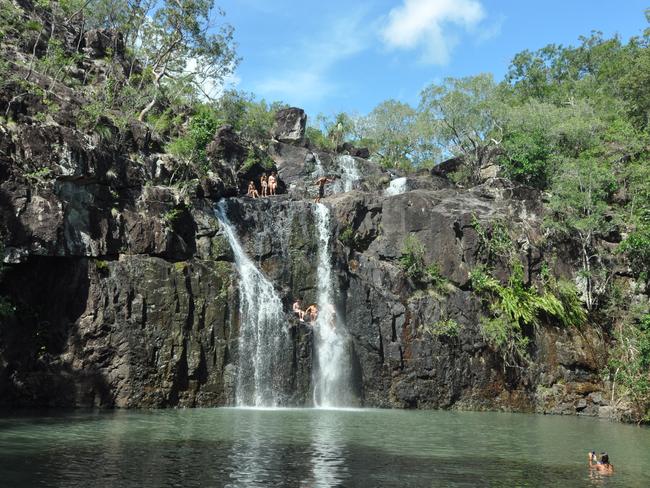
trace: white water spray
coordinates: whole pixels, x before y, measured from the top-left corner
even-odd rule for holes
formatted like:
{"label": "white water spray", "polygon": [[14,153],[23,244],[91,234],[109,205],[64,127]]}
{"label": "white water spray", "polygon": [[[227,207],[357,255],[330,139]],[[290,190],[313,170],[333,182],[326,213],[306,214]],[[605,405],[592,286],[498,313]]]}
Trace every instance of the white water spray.
{"label": "white water spray", "polygon": [[325,170],[323,166],[322,162],[316,152],[312,152],[313,158],[314,156],[315,167],[313,173],[312,171],[312,176],[315,178],[325,176]]}
{"label": "white water spray", "polygon": [[240,312],[239,357],[236,392],[236,402],[238,406],[275,407],[280,403],[280,388],[273,387],[282,374],[283,352],[292,347],[281,300],[271,283],[246,255],[227,216],[225,201],[220,201],[216,209],[216,215],[232,249],[239,278]]}
{"label": "white water spray", "polygon": [[341,173],[341,179],[335,183],[335,193],[348,192],[354,189],[355,186],[361,178],[356,160],[352,156],[346,155],[341,155],[335,159]]}
{"label": "white water spray", "polygon": [[324,204],[315,204],[315,217],[318,236],[318,303],[319,311],[315,326],[315,337],[317,364],[314,376],[314,404],[319,407],[333,407],[350,406],[352,399],[349,348],[349,343],[343,335],[344,322],[337,316],[333,293],[331,258],[329,250],[330,232],[330,211]]}
{"label": "white water spray", "polygon": [[404,193],[408,191],[407,178],[405,177],[402,177],[391,180],[389,186],[385,191],[385,195],[388,196],[398,195]]}

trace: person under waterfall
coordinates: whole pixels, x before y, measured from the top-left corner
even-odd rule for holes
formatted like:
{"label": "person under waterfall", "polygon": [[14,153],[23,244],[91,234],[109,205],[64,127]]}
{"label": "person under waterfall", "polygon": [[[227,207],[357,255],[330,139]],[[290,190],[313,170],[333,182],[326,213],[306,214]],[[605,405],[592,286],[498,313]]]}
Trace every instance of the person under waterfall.
{"label": "person under waterfall", "polygon": [[319,178],[318,178],[314,184],[316,186],[318,186],[318,195],[314,202],[315,203],[320,203],[321,198],[325,197],[324,196],[325,190],[325,186],[327,183],[331,183],[335,181],[335,179],[327,176],[323,176]]}
{"label": "person under waterfall", "polygon": [[313,326],[314,325],[318,316],[318,306],[315,304],[311,304],[305,311],[304,317],[306,321],[310,322]]}
{"label": "person under waterfall", "polygon": [[251,197],[252,198],[258,198],[259,194],[257,190],[253,181],[250,181],[248,187],[247,196]]}

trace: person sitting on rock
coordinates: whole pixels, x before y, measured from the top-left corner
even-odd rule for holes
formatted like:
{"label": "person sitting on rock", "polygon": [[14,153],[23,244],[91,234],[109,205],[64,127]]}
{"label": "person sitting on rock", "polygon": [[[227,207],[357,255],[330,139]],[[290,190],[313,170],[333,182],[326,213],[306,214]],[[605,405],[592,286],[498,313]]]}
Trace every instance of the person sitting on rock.
{"label": "person sitting on rock", "polygon": [[277,177],[275,172],[272,172],[270,176],[268,177],[268,181],[269,195],[273,196],[276,195],[277,181]]}
{"label": "person sitting on rock", "polygon": [[325,190],[325,184],[334,182],[334,179],[326,176],[321,176],[323,177],[318,178],[314,184],[316,186],[318,186],[318,195],[316,199],[315,198],[315,203],[320,203],[321,198],[323,198]]}
{"label": "person sitting on rock", "polygon": [[261,189],[261,196],[264,197],[268,196],[268,188],[267,175],[263,174],[260,179]]}
{"label": "person sitting on rock", "polygon": [[302,303],[301,298],[298,297],[294,303],[292,308],[294,313],[297,315],[300,321],[304,321],[305,313],[306,312],[302,310]]}
{"label": "person sitting on rock", "polygon": [[305,320],[309,321],[312,325],[314,324],[318,316],[318,308],[316,304],[311,304],[305,311]]}
{"label": "person sitting on rock", "polygon": [[248,190],[247,195],[248,196],[252,198],[258,198],[259,196],[259,194],[255,186],[253,181],[250,181],[248,186]]}

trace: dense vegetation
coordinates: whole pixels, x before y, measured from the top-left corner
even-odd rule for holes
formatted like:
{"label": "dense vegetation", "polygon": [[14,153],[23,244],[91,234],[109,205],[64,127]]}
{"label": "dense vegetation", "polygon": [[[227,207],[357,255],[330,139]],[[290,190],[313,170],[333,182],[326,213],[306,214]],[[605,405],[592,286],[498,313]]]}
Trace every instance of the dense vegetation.
{"label": "dense vegetation", "polygon": [[[342,113],[331,117],[319,116],[306,133],[313,146],[336,151],[346,142],[369,147],[372,160],[385,167],[414,172],[455,156],[462,163],[452,177],[459,185],[472,186],[492,173],[535,188],[545,194],[547,247],[560,242],[576,243],[580,261],[580,297],[588,315],[581,309],[576,288],[547,274],[538,284],[524,283],[521,269],[508,248],[507,230],[497,223],[488,231],[483,228],[487,267],[476,268],[471,278],[476,292],[486,301],[490,313],[481,325],[485,335],[510,363],[520,363],[527,346],[523,330],[549,317],[567,326],[577,326],[588,320],[600,324],[613,341],[609,366],[603,373],[611,380],[613,397],[633,402],[642,414],[650,417],[650,328],[647,299],[650,258],[650,28],[626,42],[597,33],[581,38],[577,46],[549,45],[537,51],[523,51],[515,56],[505,79],[497,83],[490,74],[448,79],[423,89],[417,108],[396,100],[384,101],[365,117]],[[27,101],[39,110],[31,115],[32,123],[49,122],[70,109],[73,128],[117,143],[129,124],[145,122],[175,159],[170,184],[210,172],[205,150],[219,125],[230,124],[248,147],[248,162],[264,163],[275,111],[284,105],[256,100],[252,94],[216,90],[238,65],[232,28],[221,20],[223,14],[211,0],[0,0],[0,91],[10,95],[0,122],[11,125],[12,107]],[[411,282],[432,289],[443,289],[445,284],[435,263],[425,263],[420,243],[407,239],[400,263]],[[83,33],[100,28],[121,32],[121,49],[107,49],[101,63],[89,64],[82,47]],[[490,255],[511,261],[510,281],[502,284],[489,274]],[[433,335],[455,335],[459,325],[444,320],[430,327]],[[83,98],[77,107],[66,106],[61,88],[71,88]],[[627,267],[625,280],[612,272],[611,248]],[[23,176],[38,185],[49,176],[36,170]],[[0,315],[11,312],[11,305],[0,298]]]}

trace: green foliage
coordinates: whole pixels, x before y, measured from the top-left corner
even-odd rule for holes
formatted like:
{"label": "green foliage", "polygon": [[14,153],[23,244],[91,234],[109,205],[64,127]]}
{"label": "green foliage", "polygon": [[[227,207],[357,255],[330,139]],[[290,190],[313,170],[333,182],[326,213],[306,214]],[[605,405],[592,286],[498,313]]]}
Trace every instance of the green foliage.
{"label": "green foliage", "polygon": [[215,108],[225,124],[231,125],[234,129],[240,133],[242,138],[250,143],[268,140],[275,120],[275,113],[280,109],[287,106],[279,102],[274,102],[269,104],[264,100],[256,100],[253,94],[249,94],[240,91],[228,90],[220,97],[215,106]]}
{"label": "green foliage", "polygon": [[95,260],[95,268],[99,274],[104,275],[108,274],[109,270],[109,266],[107,262],[104,260],[97,259],[99,260]]}
{"label": "green foliage", "polygon": [[25,177],[32,182],[38,184],[43,184],[47,182],[50,178],[52,171],[49,167],[47,167],[31,172],[25,173]]}
{"label": "green foliage", "polygon": [[638,317],[634,317],[618,325],[614,331],[615,346],[610,352],[607,374],[614,386],[622,396],[631,402],[635,408],[635,413],[639,422],[650,422],[650,314],[646,313]]}
{"label": "green foliage", "polygon": [[406,275],[416,286],[430,288],[437,291],[445,291],[448,283],[447,279],[442,276],[438,263],[426,263],[425,250],[424,246],[415,234],[409,234],[404,241],[399,262],[402,269]]}
{"label": "green foliage", "polygon": [[424,89],[421,95],[419,110],[423,125],[428,128],[428,135],[432,145],[442,147],[445,154],[457,156],[462,159],[468,183],[474,183],[480,180],[480,170],[493,162],[501,133],[501,103],[498,97],[497,87],[490,74],[481,74],[476,76],[461,78],[446,78],[441,85],[433,84]]}
{"label": "green foliage", "polygon": [[181,219],[185,212],[185,208],[176,208],[172,209],[163,214],[163,219],[169,228],[173,228]]}
{"label": "green foliage", "polygon": [[447,279],[442,275],[439,264],[434,262],[427,265],[425,269],[425,273],[427,277],[428,281],[432,287],[436,289],[441,290],[445,287],[447,283]]}
{"label": "green foliage", "polygon": [[213,108],[204,104],[197,106],[195,112],[191,117],[183,134],[175,138],[167,144],[166,149],[168,152],[186,161],[196,167],[205,169],[207,164],[206,147],[213,138],[216,131],[222,122],[217,113]]}
{"label": "green foliage", "polygon": [[248,150],[246,158],[240,170],[240,171],[245,172],[252,168],[256,163],[266,170],[271,170],[275,169],[275,163],[267,153],[257,148],[258,147],[251,146]]}
{"label": "green foliage", "polygon": [[395,100],[388,100],[378,105],[366,118],[361,121],[361,138],[368,140],[375,159],[381,165],[385,167],[393,167],[407,170],[414,168],[430,166],[439,154],[438,148],[431,140],[429,132],[430,128],[415,109],[409,105]]}
{"label": "green foliage", "polygon": [[650,226],[643,226],[632,232],[621,244],[619,250],[627,255],[633,271],[636,275],[646,280],[649,278],[648,273],[650,269]]}
{"label": "green foliage", "polygon": [[598,261],[598,251],[595,245],[595,239],[610,232],[614,223],[608,201],[616,188],[615,177],[609,165],[593,155],[585,153],[582,157],[565,161],[563,173],[555,178],[553,185],[553,192],[549,203],[551,218],[546,220],[547,227],[561,235],[576,239],[580,244],[582,275],[586,279],[587,296],[587,309],[592,310],[597,302],[595,281],[596,273],[595,265]]}
{"label": "green foliage", "polygon": [[461,328],[460,324],[454,320],[448,318],[443,320],[442,320],[429,324],[424,327],[425,332],[429,334],[434,337],[444,336],[449,337],[457,337]]}
{"label": "green foliage", "polygon": [[421,275],[425,267],[424,260],[424,256],[425,250],[423,245],[419,239],[413,234],[409,234],[405,239],[403,244],[402,253],[399,259],[400,264],[406,275],[412,278]]}
{"label": "green foliage", "polygon": [[515,252],[515,248],[507,224],[502,220],[498,219],[492,222],[488,228],[484,227],[475,215],[473,215],[471,225],[478,234],[481,248],[485,250],[487,254],[487,259],[490,260],[496,257],[505,258],[511,258]]}
{"label": "green foliage", "polygon": [[515,364],[526,359],[526,348],[528,341],[524,334],[522,326],[539,326],[544,319],[553,319],[566,326],[581,326],[586,320],[586,314],[578,298],[577,291],[573,285],[568,282],[549,278],[544,282],[542,291],[525,284],[523,265],[516,259],[511,262],[511,273],[506,287],[496,280],[484,265],[477,266],[470,272],[470,278],[474,291],[488,301],[490,312],[490,316],[481,320],[481,332],[489,343],[496,349],[501,351],[507,364]]}
{"label": "green foliage", "polygon": [[348,247],[352,248],[355,244],[355,233],[352,226],[348,225],[340,232],[339,237],[339,241]]}

